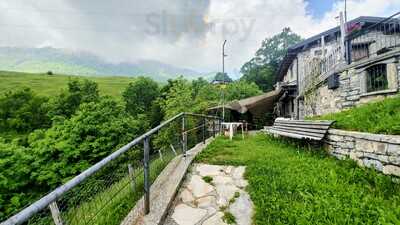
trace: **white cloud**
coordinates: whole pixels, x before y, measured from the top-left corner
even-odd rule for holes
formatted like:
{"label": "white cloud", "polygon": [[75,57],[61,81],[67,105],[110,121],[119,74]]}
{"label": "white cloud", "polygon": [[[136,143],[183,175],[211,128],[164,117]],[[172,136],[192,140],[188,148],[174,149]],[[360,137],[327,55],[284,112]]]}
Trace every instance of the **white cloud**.
{"label": "white cloud", "polygon": [[[140,59],[154,59],[179,66],[192,68],[201,71],[220,71],[221,57],[221,45],[224,39],[228,39],[226,64],[229,71],[238,70],[243,63],[250,59],[261,44],[262,40],[273,35],[288,26],[304,37],[311,36],[337,25],[336,17],[343,8],[343,2],[338,0],[330,12],[326,12],[322,20],[318,20],[307,14],[305,1],[301,0],[175,0],[168,1],[160,0],[150,0],[146,2],[138,0],[119,0],[115,1],[75,0],[16,0],[0,2],[0,8],[3,12],[0,16],[0,32],[7,35],[0,35],[0,46],[42,46],[47,45],[59,48],[88,51],[96,54],[112,62],[133,61]],[[400,9],[400,0],[348,0],[348,14],[349,20],[362,15],[377,16],[389,16]]]}

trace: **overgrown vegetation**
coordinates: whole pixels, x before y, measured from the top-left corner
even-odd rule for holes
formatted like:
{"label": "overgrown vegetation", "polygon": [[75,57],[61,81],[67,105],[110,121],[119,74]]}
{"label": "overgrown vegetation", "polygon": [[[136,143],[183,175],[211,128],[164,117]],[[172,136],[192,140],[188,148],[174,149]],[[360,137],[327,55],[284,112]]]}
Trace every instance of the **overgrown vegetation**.
{"label": "overgrown vegetation", "polygon": [[333,124],[334,128],[347,130],[373,133],[382,134],[387,134],[400,135],[400,97],[398,96],[393,98],[388,98],[384,100],[359,106],[354,108],[337,113],[329,114],[321,116],[309,118],[315,120],[334,120],[337,122]]}
{"label": "overgrown vegetation", "polygon": [[237,138],[231,141],[222,137],[218,138],[213,142],[198,156],[196,160],[203,163],[227,165],[247,165],[245,176],[249,183],[247,189],[255,206],[254,224],[388,224],[400,224],[400,185],[393,183],[390,177],[378,173],[373,170],[359,167],[352,161],[341,161],[329,156],[320,149],[313,149],[304,147],[300,144],[272,138],[263,134],[248,137],[244,140]]}

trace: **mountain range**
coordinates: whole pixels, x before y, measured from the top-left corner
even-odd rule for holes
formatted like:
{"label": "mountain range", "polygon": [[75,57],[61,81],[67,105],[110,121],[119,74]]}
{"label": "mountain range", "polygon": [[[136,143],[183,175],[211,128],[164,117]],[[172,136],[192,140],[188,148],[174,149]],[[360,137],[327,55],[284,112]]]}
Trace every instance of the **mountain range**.
{"label": "mountain range", "polygon": [[145,76],[150,77],[157,81],[164,81],[182,76],[188,79],[195,79],[201,77],[209,80],[215,73],[201,73],[190,69],[178,67],[157,61],[153,60],[142,60],[132,63],[110,63],[92,54],[85,52],[76,52],[60,49],[50,47],[38,48],[8,47],[0,47],[0,70],[7,71],[11,71],[35,73],[45,73],[50,71],[54,74],[83,75],[84,76],[127,76],[131,77],[140,76]]}

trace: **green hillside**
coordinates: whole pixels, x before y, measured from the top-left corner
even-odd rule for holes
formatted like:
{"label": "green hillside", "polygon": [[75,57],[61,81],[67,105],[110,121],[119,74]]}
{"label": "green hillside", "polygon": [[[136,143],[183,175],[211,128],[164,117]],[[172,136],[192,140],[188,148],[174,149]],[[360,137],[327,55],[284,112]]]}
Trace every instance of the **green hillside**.
{"label": "green hillside", "polygon": [[164,81],[182,76],[188,79],[195,79],[199,77],[207,76],[207,74],[197,72],[187,68],[183,68],[164,63],[159,61],[151,60],[139,60],[132,62],[111,63],[97,56],[87,52],[77,52],[49,47],[41,48],[5,47],[0,47],[0,66],[1,70],[34,73],[45,73],[51,71],[57,74],[65,74],[87,76],[96,76],[100,77],[107,76],[124,76],[129,77],[146,76],[158,81]]}
{"label": "green hillside", "polygon": [[68,81],[72,79],[86,79],[94,81],[98,84],[101,94],[115,96],[121,96],[121,93],[129,83],[136,79],[135,78],[110,76],[111,77],[88,77],[78,76],[58,75],[36,74],[26,73],[12,72],[0,71],[0,94],[9,91],[24,87],[29,87],[35,92],[39,94],[49,96],[53,95],[57,95],[61,89],[66,89]]}

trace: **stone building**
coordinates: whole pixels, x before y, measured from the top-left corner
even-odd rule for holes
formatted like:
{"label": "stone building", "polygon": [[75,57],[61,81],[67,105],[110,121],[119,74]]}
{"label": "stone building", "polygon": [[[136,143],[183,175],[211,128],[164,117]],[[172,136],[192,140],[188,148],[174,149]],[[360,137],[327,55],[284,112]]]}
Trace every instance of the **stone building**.
{"label": "stone building", "polygon": [[[341,25],[307,39],[289,48],[278,71],[276,88],[280,94],[276,107],[279,116],[297,119],[301,119],[305,117],[337,112],[357,105],[397,94],[399,90],[400,78],[400,18],[398,14],[389,18],[371,17],[360,17]],[[347,33],[343,38],[341,33]]]}

